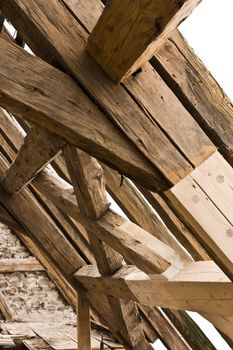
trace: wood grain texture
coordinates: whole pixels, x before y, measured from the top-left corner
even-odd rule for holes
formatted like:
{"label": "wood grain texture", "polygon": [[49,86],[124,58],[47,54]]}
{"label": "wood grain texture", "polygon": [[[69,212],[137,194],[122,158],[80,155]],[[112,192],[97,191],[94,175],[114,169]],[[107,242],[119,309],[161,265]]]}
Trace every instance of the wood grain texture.
{"label": "wood grain texture", "polygon": [[95,289],[116,297],[120,297],[137,301],[142,304],[152,306],[159,306],[173,308],[180,310],[190,310],[200,312],[215,313],[219,315],[225,315],[232,316],[232,302],[233,284],[215,264],[209,268],[209,262],[201,262],[197,268],[196,264],[186,267],[185,270],[167,278],[163,275],[154,275],[151,279],[147,275],[132,267],[125,266],[111,277],[107,277],[99,276],[95,266],[89,266],[81,268],[74,276],[88,289]]}
{"label": "wood grain texture", "polygon": [[[127,164],[132,163],[132,175],[140,180],[142,173],[147,176],[150,184],[157,183],[160,188],[164,182],[162,177],[136,149],[130,142],[113,124],[89,99],[76,84],[67,76],[37,58],[30,55],[21,49],[1,38],[0,39],[0,44],[2,48],[0,57],[1,63],[1,93],[0,104],[6,106],[11,111],[32,121],[60,137],[69,143],[75,144],[101,159],[121,171],[128,168]],[[141,158],[146,169],[140,171]],[[41,80],[41,76],[50,77],[46,79]],[[25,83],[27,87],[25,90]]]}
{"label": "wood grain texture", "polygon": [[9,273],[17,271],[23,272],[34,271],[44,271],[44,267],[34,258],[26,258],[22,259],[0,259],[0,273]]}
{"label": "wood grain texture", "polygon": [[78,349],[81,350],[91,350],[91,331],[90,314],[89,305],[85,299],[80,295],[77,294],[77,307],[76,311],[77,315],[77,326],[78,330],[77,337]]}
{"label": "wood grain texture", "polygon": [[[185,260],[190,258],[181,245],[177,243],[173,236],[173,231],[170,232],[165,226],[160,219],[149,205],[145,199],[138,190],[128,179],[124,177],[122,178],[120,174],[108,167],[103,165],[104,173],[106,180],[107,189],[111,196],[114,200],[120,207],[130,220],[172,248],[179,253],[180,256]],[[143,187],[139,189],[146,191]]]}
{"label": "wood grain texture", "polygon": [[31,129],[24,139],[24,142],[20,150],[11,166],[8,170],[3,180],[2,179],[2,184],[6,190],[8,192],[13,195],[24,187],[31,182],[38,172],[44,168],[49,162],[51,162],[61,149],[63,147],[64,143],[55,137],[40,129],[36,127]]}
{"label": "wood grain texture", "polygon": [[85,215],[93,219],[97,219],[103,215],[107,210],[110,206],[105,189],[105,180],[102,168],[95,159],[89,156],[89,155],[73,146],[67,145],[63,152],[70,175],[80,209],[83,213]]}
{"label": "wood grain texture", "polygon": [[218,149],[220,153],[224,156],[231,165],[233,165],[233,158],[232,154],[233,147],[232,143],[233,125],[233,110],[232,103],[208,70],[182,36],[177,30],[157,52],[152,59],[151,63],[164,80],[177,96],[185,107],[196,120]]}
{"label": "wood grain texture", "polygon": [[[230,192],[232,192],[230,184],[232,180],[232,170],[225,161],[227,168],[222,165],[220,174],[215,167],[216,158],[220,157],[215,154],[209,162],[208,160],[206,166],[204,162],[204,170],[207,166],[209,175],[205,178],[199,176],[201,171],[197,168],[192,175],[188,176],[177,185],[170,191],[166,192],[166,195],[184,218],[194,229],[196,233],[196,238],[214,261],[218,264],[231,280],[233,279],[232,270],[232,261],[233,257],[231,249],[233,227],[231,222],[227,218],[228,211],[224,208],[218,208],[219,201],[218,196],[223,199],[223,207],[225,203],[224,197],[228,198]],[[217,183],[218,179],[223,179],[224,179],[222,189]],[[217,172],[217,177],[212,177],[211,174]],[[215,190],[208,193],[207,188]]]}
{"label": "wood grain texture", "polygon": [[[30,10],[28,9],[29,3],[20,1],[10,0],[12,2],[6,1],[0,5],[4,7],[4,11],[14,24],[16,28],[19,26],[24,37],[34,52],[39,56],[51,63],[51,57],[53,57],[52,63],[70,72],[85,89],[88,93],[98,104],[101,108],[144,155],[150,161],[157,171],[171,183],[177,182],[191,170],[191,166],[184,158],[163,132],[140,108],[122,86],[118,86],[114,84],[109,80],[98,66],[85,51],[87,35],[75,19],[59,1],[55,0],[50,1],[46,6],[42,3],[30,2]],[[28,15],[29,11],[33,13],[33,17]],[[59,19],[55,25],[54,21],[55,18]],[[15,11],[21,15],[14,16]],[[160,176],[160,187],[163,180]],[[47,14],[42,16],[43,13]]]}
{"label": "wood grain texture", "polygon": [[[74,189],[79,207],[81,213],[91,218],[98,219],[107,212],[109,205],[105,189],[105,182],[102,169],[95,159],[92,158],[87,154],[77,149],[73,146],[67,145],[63,151],[69,173]],[[142,326],[140,322],[137,307],[132,301],[126,302],[110,297],[108,297],[109,304],[115,317],[115,323],[126,342],[126,348],[143,349],[152,349],[145,338]],[[104,275],[113,274],[123,265],[123,259],[121,255],[114,251],[111,247],[107,245],[96,236],[96,230],[93,226],[93,230],[87,229],[87,231],[93,253],[96,259],[99,271]],[[84,341],[86,340],[84,329]]]}
{"label": "wood grain texture", "polygon": [[122,80],[126,75],[130,75],[150,59],[154,52],[162,45],[183,19],[185,19],[200,2],[200,0],[170,1],[161,0],[156,2],[151,0],[139,0],[134,2],[127,0],[119,4],[118,0],[109,0],[106,5],[105,9],[89,38],[87,47],[88,51],[94,58],[102,68],[114,81],[118,82]]}
{"label": "wood grain texture", "polygon": [[156,211],[166,226],[176,238],[181,245],[188,251],[191,256],[195,261],[202,260],[210,260],[210,258],[205,250],[195,238],[195,233],[193,233],[193,228],[190,227],[182,218],[177,216],[177,211],[174,210],[174,206],[170,208],[170,203],[166,196],[164,196],[158,193],[154,193],[148,190],[141,186],[138,186],[141,192]]}
{"label": "wood grain texture", "polygon": [[[99,219],[95,221],[86,218],[81,215],[76,203],[75,197],[72,194],[72,187],[63,180],[50,172],[43,172],[35,179],[33,183],[37,188],[40,191],[64,212],[71,216],[89,229],[95,231],[99,238],[103,240],[126,258],[131,260],[131,263],[141,266],[141,268],[151,272],[157,270],[159,268],[165,270],[168,266],[169,263],[174,263],[174,265],[178,267],[183,263],[181,258],[174,250],[163,243],[138,226],[121,217],[112,211],[109,211]],[[108,232],[108,234],[103,234],[103,232]]]}

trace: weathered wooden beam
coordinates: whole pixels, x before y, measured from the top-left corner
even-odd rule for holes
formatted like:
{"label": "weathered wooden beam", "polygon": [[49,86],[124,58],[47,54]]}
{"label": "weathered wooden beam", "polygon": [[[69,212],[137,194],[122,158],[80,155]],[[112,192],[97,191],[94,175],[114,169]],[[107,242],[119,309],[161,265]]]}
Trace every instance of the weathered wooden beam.
{"label": "weathered wooden beam", "polygon": [[[2,84],[0,86],[1,97],[0,104],[12,112],[34,122],[46,129],[53,134],[54,133],[69,143],[72,143],[80,147],[114,167],[120,171],[140,180],[146,182],[145,177],[147,177],[151,184],[149,187],[163,187],[163,181],[162,177],[136,149],[102,112],[98,109],[72,80],[61,72],[35,57],[30,55],[20,48],[8,42],[4,39],[0,38],[1,53],[0,57],[1,65],[0,71]],[[41,83],[41,76],[46,78]],[[24,74],[20,74],[23,68]],[[141,169],[140,163],[144,163]],[[63,86],[62,90],[58,87]],[[24,88],[27,83],[27,89]]]}
{"label": "weathered wooden beam", "polygon": [[185,259],[189,260],[190,257],[169,231],[151,208],[138,190],[127,178],[123,177],[117,172],[110,168],[102,164],[104,171],[104,177],[105,175],[107,189],[111,196],[120,207],[130,220],[139,226],[144,229],[164,243],[171,247],[176,251]]}
{"label": "weathered wooden beam", "polygon": [[230,209],[232,201],[233,170],[225,160],[217,153],[212,156],[183,180],[169,191],[166,192],[166,195],[172,203],[189,224],[193,227],[196,233],[196,237],[212,259],[216,262],[228,277],[233,281],[233,255],[230,248],[233,234],[233,225],[232,214]]}
{"label": "weathered wooden beam", "polygon": [[0,259],[0,273],[9,273],[17,271],[23,272],[36,271],[44,271],[44,267],[34,258],[26,258],[22,259]]}
{"label": "weathered wooden beam", "polygon": [[77,316],[77,337],[78,349],[81,350],[91,350],[91,331],[90,314],[89,305],[86,300],[82,296],[82,295],[77,294],[77,306],[76,310]]}
{"label": "weathered wooden beam", "polygon": [[[28,190],[23,190],[22,193],[10,199],[4,203],[4,207],[10,212],[12,213],[17,220],[26,230],[35,232],[35,238],[39,235],[41,244],[43,242],[48,251],[51,243],[55,248],[50,252],[57,264],[63,266],[67,274],[70,274],[83,265],[83,261],[75,251],[74,249],[62,233],[51,220],[46,219],[45,212],[37,205],[34,197],[30,194]],[[2,157],[0,157],[0,176],[6,171],[8,166]],[[0,197],[0,201],[2,201],[2,197]],[[64,248],[66,253],[64,256]],[[4,188],[0,189],[4,191]]]}
{"label": "weathered wooden beam", "polygon": [[2,292],[0,290],[0,311],[5,319],[7,321],[11,321],[12,323],[13,319],[13,315],[11,310]]}
{"label": "weathered wooden beam", "polygon": [[180,310],[188,310],[200,312],[215,313],[219,315],[225,315],[232,316],[232,306],[233,284],[222,272],[217,266],[211,262],[201,262],[199,263],[194,263],[187,267],[182,271],[174,276],[166,277],[162,275],[153,276],[151,279],[145,274],[133,267],[126,266],[110,277],[106,277],[100,276],[94,266],[89,266],[81,268],[75,275],[79,282],[87,289],[94,289],[99,292],[101,291],[113,296],[130,300],[134,300],[144,305],[174,308]]}
{"label": "weathered wooden beam", "polygon": [[72,194],[72,187],[59,177],[50,171],[46,171],[40,173],[33,183],[37,188],[41,192],[63,211],[78,221],[90,230],[95,230],[97,236],[125,257],[128,260],[139,267],[149,273],[165,270],[171,263],[178,268],[183,265],[184,262],[178,254],[174,250],[163,243],[144,230],[110,210],[99,219],[95,221],[82,216],[77,206],[75,198]]}
{"label": "weathered wooden beam", "polygon": [[[103,174],[103,170],[96,160],[92,158],[87,154],[72,146],[67,145],[63,151],[70,177],[75,191],[77,202],[82,213],[88,217],[98,219],[106,213],[110,204],[108,201],[105,189],[105,180]],[[129,345],[125,347],[132,349],[150,349],[151,347],[145,338],[142,326],[140,322],[138,311],[136,306],[132,301],[126,302],[110,297],[108,299],[116,320],[116,324],[119,328],[119,331],[126,340]],[[97,262],[98,268],[101,274],[106,275],[115,273],[119,268],[123,266],[123,261],[122,256],[117,253],[108,246],[95,235],[95,229],[87,230],[93,252]]]}
{"label": "weathered wooden beam", "polygon": [[[123,85],[146,113],[149,113],[150,117],[158,124],[173,141],[177,147],[194,166],[198,166],[200,164],[213,153],[215,149],[202,130],[192,117],[182,105],[174,94],[163,81],[148,62],[139,73],[125,80]],[[69,9],[79,20],[89,32],[93,30],[93,16],[97,21],[103,10],[100,1],[96,0],[89,1],[88,6],[81,0],[77,6],[71,0],[63,0]],[[180,127],[181,122],[183,126],[182,130]]]}
{"label": "weathered wooden beam", "polygon": [[200,2],[200,0],[188,0],[180,1],[174,0],[170,1],[166,0],[159,0],[155,1],[151,0],[134,2],[127,0],[119,4],[118,0],[108,0],[104,11],[89,38],[87,49],[101,67],[113,80],[117,82],[121,81],[124,77],[133,73],[149,60],[155,51],[161,46],[180,23],[184,19],[189,15]]}
{"label": "weathered wooden beam", "polygon": [[232,153],[233,145],[232,141],[233,129],[233,108],[231,102],[219,85],[180,33],[176,30],[159,50],[154,55],[151,61],[151,64],[177,96],[188,111],[192,115],[229,163],[233,166],[233,157]]}
{"label": "weathered wooden beam", "polygon": [[45,167],[48,163],[52,161],[64,145],[64,143],[57,138],[49,134],[45,131],[36,127],[31,129],[25,138],[22,146],[14,161],[2,180],[2,184],[7,192],[13,195],[27,185],[36,175],[39,171]]}
{"label": "weathered wooden beam", "polygon": [[[101,107],[112,120],[153,165],[158,172],[163,175],[160,179],[160,188],[163,183],[163,177],[170,183],[177,182],[191,170],[190,165],[156,123],[146,114],[140,108],[122,86],[113,84],[104,74],[98,66],[85,51],[85,43],[87,36],[85,32],[63,4],[57,0],[50,1],[45,7],[42,3],[39,4],[34,0],[30,4],[30,9],[28,7],[28,3],[17,0],[10,0],[1,2],[1,7],[14,24],[16,28],[19,27],[23,36],[33,51],[42,58],[51,62],[51,57],[53,57],[53,64],[58,66],[71,73],[85,89],[91,97],[95,99]],[[28,16],[29,12],[33,6],[33,16]],[[59,18],[59,22],[54,25],[54,18]],[[42,12],[46,13],[42,21],[41,14]],[[14,13],[19,13],[19,16],[14,16]],[[56,12],[58,16],[53,16]],[[90,154],[95,156],[92,151]],[[59,29],[59,35],[56,34]],[[88,152],[87,148],[83,150]],[[144,177],[144,185],[146,180]]]}

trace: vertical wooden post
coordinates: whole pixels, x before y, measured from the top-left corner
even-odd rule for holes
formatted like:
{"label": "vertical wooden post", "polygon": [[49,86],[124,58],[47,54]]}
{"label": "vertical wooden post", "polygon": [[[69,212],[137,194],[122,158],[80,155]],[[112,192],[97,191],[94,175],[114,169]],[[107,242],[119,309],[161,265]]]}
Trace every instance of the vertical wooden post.
{"label": "vertical wooden post", "polygon": [[90,317],[90,313],[89,306],[85,299],[79,294],[77,292],[77,307],[76,311],[77,315],[77,334],[78,350],[91,350],[91,334]]}

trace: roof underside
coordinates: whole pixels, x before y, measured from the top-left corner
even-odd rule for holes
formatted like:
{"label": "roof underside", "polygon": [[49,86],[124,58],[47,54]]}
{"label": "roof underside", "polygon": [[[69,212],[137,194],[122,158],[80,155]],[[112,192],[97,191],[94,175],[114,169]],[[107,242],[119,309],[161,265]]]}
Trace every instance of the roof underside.
{"label": "roof underside", "polygon": [[[231,347],[233,347],[233,259],[232,248],[233,226],[232,205],[233,173],[232,169],[233,109],[231,102],[175,27],[197,6],[200,1],[146,1],[137,2],[109,0],[106,7],[98,0],[52,0],[48,2],[37,0],[0,0],[0,188],[0,221],[8,226],[33,254],[50,276],[72,307],[78,305],[79,349],[89,350],[89,325],[111,333],[126,350],[149,350],[158,337],[170,350],[195,349],[216,349],[185,310],[198,312],[212,323]],[[111,209],[107,192],[124,213],[124,217]],[[10,20],[16,31],[15,37],[9,34],[3,20]],[[10,262],[0,262],[0,273],[6,272],[6,266],[17,264],[9,257]],[[43,327],[34,328],[29,322],[26,326],[39,336]],[[0,295],[0,309],[5,320],[7,313]],[[24,345],[31,349],[39,349],[39,345],[29,341]],[[19,326],[6,324],[5,333],[10,334],[9,329]],[[53,350],[58,345],[50,345]]]}

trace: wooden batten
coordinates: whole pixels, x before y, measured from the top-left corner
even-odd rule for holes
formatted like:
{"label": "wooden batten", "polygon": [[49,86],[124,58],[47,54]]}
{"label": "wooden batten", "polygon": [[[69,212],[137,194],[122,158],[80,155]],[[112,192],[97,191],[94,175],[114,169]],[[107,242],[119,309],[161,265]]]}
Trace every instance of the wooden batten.
{"label": "wooden batten", "polygon": [[200,2],[200,0],[172,1],[139,1],[136,3],[127,0],[119,4],[118,0],[109,0],[97,24],[89,38],[87,49],[102,68],[114,81],[118,82],[122,80],[125,76],[133,73],[152,57],[154,52],[162,45],[183,19],[187,17]]}
{"label": "wooden batten", "polygon": [[231,102],[219,85],[179,32],[175,31],[162,47],[156,52],[152,58],[151,63],[155,69],[166,83],[173,91],[185,107],[199,124],[228,162],[233,165],[232,149],[233,147],[232,143],[233,123],[232,121],[233,109]]}

